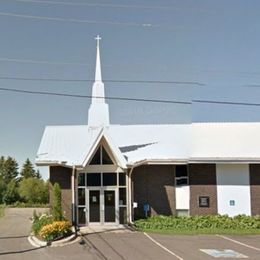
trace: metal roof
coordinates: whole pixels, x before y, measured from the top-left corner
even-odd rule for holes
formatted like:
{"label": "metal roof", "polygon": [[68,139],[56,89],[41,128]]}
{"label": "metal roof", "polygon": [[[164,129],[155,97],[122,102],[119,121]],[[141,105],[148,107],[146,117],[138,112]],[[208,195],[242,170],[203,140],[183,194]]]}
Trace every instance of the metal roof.
{"label": "metal roof", "polygon": [[105,128],[99,127],[90,127],[86,125],[64,126],[46,126],[37,155],[36,162],[38,165],[45,164],[59,164],[83,166],[84,161],[100,137],[104,136],[123,165],[127,164],[132,165],[139,162],[145,161],[155,162],[168,162],[172,161],[181,162],[202,162],[227,161],[231,162],[236,161],[245,162],[249,161],[260,162],[260,123],[194,123],[190,124],[152,125],[111,125]]}

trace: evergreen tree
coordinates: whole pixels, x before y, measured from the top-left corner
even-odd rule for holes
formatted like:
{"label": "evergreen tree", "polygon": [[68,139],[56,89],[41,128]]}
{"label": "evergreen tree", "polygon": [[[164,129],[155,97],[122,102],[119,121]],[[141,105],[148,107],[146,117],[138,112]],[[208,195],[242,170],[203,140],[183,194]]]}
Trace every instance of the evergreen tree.
{"label": "evergreen tree", "polygon": [[20,177],[25,179],[30,178],[39,178],[39,179],[41,178],[40,174],[38,170],[36,172],[33,165],[29,159],[28,157],[23,165],[23,167],[20,174],[22,176]]}
{"label": "evergreen tree", "polygon": [[4,181],[6,185],[11,181],[16,179],[18,175],[18,164],[15,159],[11,158],[10,156],[6,159],[2,156],[0,159],[0,176],[1,176],[3,181]]}
{"label": "evergreen tree", "polygon": [[4,166],[5,160],[4,156],[1,156],[0,159],[0,176],[2,177],[4,174]]}
{"label": "evergreen tree", "polygon": [[6,191],[7,186],[5,182],[4,182],[2,177],[0,174],[0,204],[4,203],[3,202],[3,198]]}
{"label": "evergreen tree", "polygon": [[54,195],[52,212],[54,219],[54,220],[58,221],[63,219],[62,209],[61,200],[61,189],[58,183],[55,183],[53,187],[53,191]]}

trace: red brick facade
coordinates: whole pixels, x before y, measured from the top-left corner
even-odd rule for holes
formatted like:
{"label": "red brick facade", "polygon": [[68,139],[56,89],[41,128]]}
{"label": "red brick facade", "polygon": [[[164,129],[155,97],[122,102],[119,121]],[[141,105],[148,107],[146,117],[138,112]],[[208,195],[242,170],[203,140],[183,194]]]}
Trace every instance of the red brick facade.
{"label": "red brick facade", "polygon": [[175,209],[175,198],[174,175],[174,166],[168,165],[149,165],[147,166],[142,166],[134,169],[132,174],[133,186],[134,202],[138,202],[138,208],[134,209],[134,214],[135,218],[144,217],[144,212],[143,207],[146,202],[150,205],[150,210],[149,214],[152,215],[162,214],[165,215],[174,215],[176,210]]}
{"label": "red brick facade", "polygon": [[72,169],[59,166],[51,166],[50,169],[50,184],[51,182],[50,189],[50,204],[52,204],[53,198],[53,194],[52,187],[54,183],[58,183],[60,185],[62,193],[62,206],[64,213],[65,217],[69,220],[71,220],[71,206],[72,200],[71,181]]}
{"label": "red brick facade", "polygon": [[[215,164],[189,164],[189,173],[190,195],[190,215],[200,215],[217,214],[218,210],[217,209],[217,198],[216,175],[216,168]],[[209,207],[199,207],[199,196],[204,196],[209,197]]]}
{"label": "red brick facade", "polygon": [[260,215],[260,164],[252,164],[249,166],[250,172],[250,183],[251,201],[251,209],[252,215]]}

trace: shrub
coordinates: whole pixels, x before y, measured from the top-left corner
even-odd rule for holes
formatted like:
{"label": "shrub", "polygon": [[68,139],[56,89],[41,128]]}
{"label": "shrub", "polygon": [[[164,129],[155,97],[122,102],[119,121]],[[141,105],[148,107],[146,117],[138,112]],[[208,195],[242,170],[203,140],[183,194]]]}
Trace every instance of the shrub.
{"label": "shrub", "polygon": [[48,203],[48,187],[47,183],[43,180],[36,178],[30,177],[32,178],[25,178],[20,182],[18,191],[20,196],[23,200],[24,201],[28,203],[39,203],[45,204],[43,203]]}
{"label": "shrub", "polygon": [[138,229],[167,230],[165,229],[178,230],[188,230],[215,229],[230,229],[234,230],[236,229],[241,230],[256,229],[260,229],[260,216],[253,216],[239,215],[232,218],[225,215],[211,215],[207,216],[192,216],[188,217],[162,216],[156,216],[143,220],[143,219],[135,221],[135,225]]}
{"label": "shrub", "polygon": [[69,221],[54,221],[53,223],[46,225],[42,227],[39,233],[40,237],[41,237],[46,241],[52,241],[68,235],[72,233],[71,229],[71,225]]}
{"label": "shrub", "polygon": [[48,214],[43,214],[39,216],[34,211],[33,217],[32,230],[35,235],[39,235],[39,233],[42,227],[46,225],[51,224],[54,220],[52,215]]}
{"label": "shrub", "polygon": [[19,195],[17,189],[17,184],[16,180],[11,180],[8,184],[6,188],[5,193],[3,195],[3,202],[6,204],[11,204],[17,201],[18,199],[19,201]]}
{"label": "shrub", "polygon": [[60,187],[58,183],[55,183],[53,189],[54,196],[52,212],[53,216],[55,221],[58,221],[63,220],[62,208],[61,203],[61,191]]}

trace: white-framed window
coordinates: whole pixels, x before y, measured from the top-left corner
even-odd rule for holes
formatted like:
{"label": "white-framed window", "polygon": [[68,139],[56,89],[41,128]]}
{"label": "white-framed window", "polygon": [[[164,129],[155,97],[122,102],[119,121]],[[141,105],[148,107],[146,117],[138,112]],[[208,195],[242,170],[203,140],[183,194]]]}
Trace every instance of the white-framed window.
{"label": "white-framed window", "polygon": [[188,170],[188,169],[187,165],[176,165],[175,168],[175,186],[180,186],[189,185]]}

